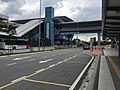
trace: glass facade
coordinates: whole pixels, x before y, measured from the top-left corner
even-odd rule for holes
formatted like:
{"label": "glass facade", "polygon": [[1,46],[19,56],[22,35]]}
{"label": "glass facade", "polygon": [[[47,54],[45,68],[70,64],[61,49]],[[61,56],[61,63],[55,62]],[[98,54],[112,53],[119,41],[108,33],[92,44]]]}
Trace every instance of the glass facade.
{"label": "glass facade", "polygon": [[50,24],[48,23],[46,23],[46,38],[48,38],[49,40],[50,36]]}

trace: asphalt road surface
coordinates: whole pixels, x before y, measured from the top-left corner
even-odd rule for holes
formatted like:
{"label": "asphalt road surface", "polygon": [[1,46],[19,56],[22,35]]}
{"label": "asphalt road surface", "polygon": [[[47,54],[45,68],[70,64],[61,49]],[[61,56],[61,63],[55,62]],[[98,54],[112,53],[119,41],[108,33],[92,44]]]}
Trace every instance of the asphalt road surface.
{"label": "asphalt road surface", "polygon": [[88,55],[83,53],[85,51],[80,48],[74,48],[70,49],[67,49],[57,50],[50,52],[51,51],[39,53],[22,54],[18,55],[8,56],[0,57],[0,90],[68,90],[70,87],[74,82],[78,76],[90,60],[92,57]]}

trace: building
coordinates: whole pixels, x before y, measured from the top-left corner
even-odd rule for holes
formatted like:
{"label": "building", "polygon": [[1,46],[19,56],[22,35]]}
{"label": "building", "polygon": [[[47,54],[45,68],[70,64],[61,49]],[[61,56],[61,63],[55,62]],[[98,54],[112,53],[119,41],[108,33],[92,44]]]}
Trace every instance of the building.
{"label": "building", "polygon": [[[58,45],[67,45],[72,44],[72,39],[74,35],[74,34],[83,33],[98,33],[98,37],[100,35],[101,31],[101,22],[100,20],[96,21],[80,22],[75,22],[71,19],[65,16],[62,16],[54,17],[54,8],[50,7],[46,7],[45,12],[45,18],[34,18],[30,19],[18,20],[11,21],[12,23],[13,21],[15,25],[17,22],[17,28],[15,28],[16,32],[16,34],[12,36],[16,38],[22,38],[29,39],[29,42],[31,46],[37,47],[39,44],[39,40],[40,42],[40,46],[53,46],[57,44]],[[4,32],[4,35],[1,31],[1,36],[3,35],[4,37],[5,34],[5,38],[8,35],[9,37],[9,34],[8,34]],[[38,28],[41,27],[40,29]]]}

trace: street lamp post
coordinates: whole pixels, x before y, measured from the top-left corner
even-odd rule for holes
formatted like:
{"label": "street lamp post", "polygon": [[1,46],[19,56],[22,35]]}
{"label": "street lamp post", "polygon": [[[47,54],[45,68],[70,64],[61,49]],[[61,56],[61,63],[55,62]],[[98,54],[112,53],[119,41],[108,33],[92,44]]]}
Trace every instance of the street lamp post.
{"label": "street lamp post", "polygon": [[9,36],[9,42],[10,46],[8,48],[8,52],[9,54],[9,50],[10,48],[10,53],[11,55],[12,46],[11,48],[12,43],[11,40],[12,36],[16,34],[16,32],[14,28],[13,30],[11,30],[8,32]]}
{"label": "street lamp post", "polygon": [[[39,38],[38,47],[38,51],[40,51],[40,45],[41,33],[41,23],[39,25]],[[40,22],[41,22],[41,0],[40,1],[40,10],[39,14]]]}
{"label": "street lamp post", "polygon": [[77,40],[78,38],[78,21],[77,23]]}

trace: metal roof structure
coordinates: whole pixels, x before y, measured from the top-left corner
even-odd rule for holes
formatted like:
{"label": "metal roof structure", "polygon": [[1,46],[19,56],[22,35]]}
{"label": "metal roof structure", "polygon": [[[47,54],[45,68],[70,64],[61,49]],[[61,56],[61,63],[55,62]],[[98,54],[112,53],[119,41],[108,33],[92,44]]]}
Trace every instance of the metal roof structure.
{"label": "metal roof structure", "polygon": [[[65,16],[60,16],[58,17],[54,17],[55,27],[57,28],[61,28],[61,32],[66,32],[65,30],[67,30],[67,28],[73,30],[72,33],[75,32],[76,32],[77,29],[75,28],[78,27],[78,30],[82,30],[80,31],[85,30],[83,31],[90,29],[89,31],[91,32],[91,30],[93,30],[92,32],[96,31],[95,32],[101,31],[101,20],[91,21],[79,22],[75,22],[71,19]],[[17,34],[13,36],[20,37],[24,35],[39,25],[39,23],[44,23],[42,22],[44,22],[44,18],[41,19],[41,22],[40,22],[40,18],[35,18],[31,19],[17,20],[15,20],[11,22],[18,23],[19,25],[21,26],[19,26],[15,29],[16,33]],[[1,35],[6,35],[8,36],[8,34],[4,32],[4,34],[3,33],[2,31],[0,34]],[[64,30],[65,27],[66,29]],[[87,30],[86,32],[88,32]]]}
{"label": "metal roof structure", "polygon": [[[13,36],[20,37],[22,36],[31,30],[39,25],[40,22],[41,24],[44,20],[44,18],[41,19],[41,23],[40,20],[40,18],[32,18],[34,19],[30,19],[16,20],[10,22],[17,23],[21,26],[18,26],[16,29],[16,35]],[[58,16],[60,17],[55,17],[54,19],[55,23],[59,23],[68,22],[73,22],[73,20],[65,16]],[[5,32],[0,32],[0,35],[4,35],[8,36],[9,35]],[[1,15],[2,20],[7,19],[9,19],[3,15]]]}
{"label": "metal roof structure", "polygon": [[9,34],[5,32],[0,31],[0,35],[9,36]]}
{"label": "metal roof structure", "polygon": [[10,17],[0,14],[0,20],[8,20],[9,18]]}
{"label": "metal roof structure", "polygon": [[22,25],[17,28],[16,29],[16,36],[19,37],[23,36],[25,34],[30,31],[37,26],[43,22],[44,21],[36,20],[32,20]]}
{"label": "metal roof structure", "polygon": [[102,4],[102,27],[103,37],[116,37],[120,36],[120,0],[101,0],[103,1]]}
{"label": "metal roof structure", "polygon": [[[57,23],[70,22],[75,22],[73,20],[65,16],[56,16],[58,17],[54,17],[54,22]],[[39,20],[40,18],[33,18],[31,19],[26,19],[18,20],[14,20],[11,22],[15,22],[20,24],[24,24],[32,20]],[[41,20],[44,21],[45,19],[46,18],[41,18]]]}
{"label": "metal roof structure", "polygon": [[[16,37],[20,37],[24,35],[25,34],[30,31],[44,21],[40,20],[42,21],[38,20],[32,20],[24,24],[19,26],[15,29],[16,33],[16,35],[12,35]],[[8,36],[10,35],[6,32],[4,32],[0,31],[0,35]]]}

